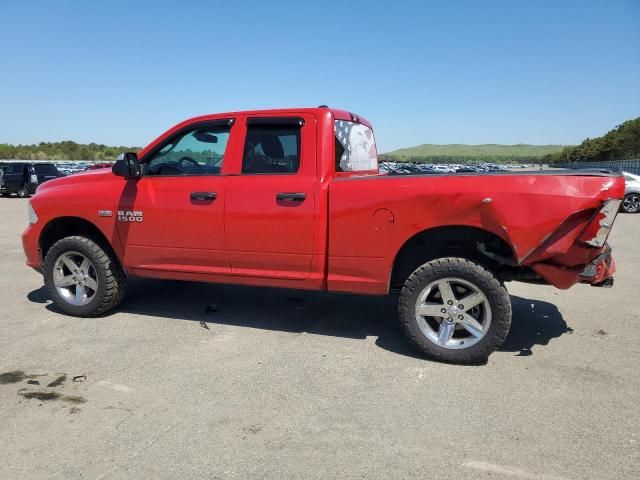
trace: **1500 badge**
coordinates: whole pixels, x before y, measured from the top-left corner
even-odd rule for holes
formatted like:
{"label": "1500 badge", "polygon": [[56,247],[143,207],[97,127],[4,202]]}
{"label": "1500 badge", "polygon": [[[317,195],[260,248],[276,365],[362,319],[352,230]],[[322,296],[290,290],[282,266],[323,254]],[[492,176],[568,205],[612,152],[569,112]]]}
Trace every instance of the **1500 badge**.
{"label": "1500 badge", "polygon": [[129,222],[143,222],[143,212],[141,211],[122,210],[118,210],[117,215],[118,221]]}

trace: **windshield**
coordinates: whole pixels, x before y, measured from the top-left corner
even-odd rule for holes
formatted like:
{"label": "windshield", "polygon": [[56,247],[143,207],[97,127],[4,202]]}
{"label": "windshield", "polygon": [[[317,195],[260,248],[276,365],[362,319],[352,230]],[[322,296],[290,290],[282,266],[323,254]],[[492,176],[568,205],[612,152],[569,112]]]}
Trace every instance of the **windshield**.
{"label": "windshield", "polygon": [[623,174],[626,180],[629,181],[640,181],[640,176],[638,175],[632,174],[627,172],[623,172]]}

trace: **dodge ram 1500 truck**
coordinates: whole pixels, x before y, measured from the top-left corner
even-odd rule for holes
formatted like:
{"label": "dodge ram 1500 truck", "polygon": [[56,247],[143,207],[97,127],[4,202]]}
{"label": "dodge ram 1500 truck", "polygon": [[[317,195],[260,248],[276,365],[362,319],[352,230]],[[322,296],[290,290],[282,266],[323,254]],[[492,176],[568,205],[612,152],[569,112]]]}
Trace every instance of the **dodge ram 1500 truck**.
{"label": "dodge ram 1500 truck", "polygon": [[400,325],[411,343],[426,356],[451,362],[481,362],[503,342],[511,325],[511,300],[503,284],[511,280],[550,284],[565,290],[578,282],[610,286],[615,267],[607,239],[624,193],[624,177],[604,171],[466,174],[380,175],[372,126],[362,116],[324,107],[240,112],[200,116],[177,124],[137,154],[127,152],[113,167],[54,180],[41,185],[28,205],[29,225],[22,237],[28,265],[42,272],[51,297],[64,312],[77,316],[96,316],[113,308],[123,299],[128,276],[385,295],[397,293]]}

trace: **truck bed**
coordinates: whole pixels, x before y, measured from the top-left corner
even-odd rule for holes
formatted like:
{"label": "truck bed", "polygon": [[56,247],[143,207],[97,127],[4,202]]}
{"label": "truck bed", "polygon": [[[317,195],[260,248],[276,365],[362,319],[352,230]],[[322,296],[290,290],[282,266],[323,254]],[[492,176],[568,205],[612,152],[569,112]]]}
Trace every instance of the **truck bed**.
{"label": "truck bed", "polygon": [[388,274],[394,264],[396,252],[400,252],[408,239],[428,231],[446,233],[457,228],[462,239],[467,232],[488,231],[509,246],[510,253],[508,261],[515,268],[533,270],[545,281],[561,288],[567,288],[581,280],[580,273],[603,251],[576,245],[576,239],[608,198],[623,198],[624,183],[620,174],[605,170],[555,171],[384,175],[354,176],[336,179],[330,184],[329,288],[342,289],[360,284],[383,290],[390,288]]}

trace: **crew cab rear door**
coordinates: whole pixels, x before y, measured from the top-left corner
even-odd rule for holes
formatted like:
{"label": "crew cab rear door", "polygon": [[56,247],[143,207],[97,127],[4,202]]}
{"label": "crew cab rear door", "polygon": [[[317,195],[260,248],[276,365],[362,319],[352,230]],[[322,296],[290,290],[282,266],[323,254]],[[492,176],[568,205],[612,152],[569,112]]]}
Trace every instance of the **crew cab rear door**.
{"label": "crew cab rear door", "polygon": [[233,145],[235,133],[232,118],[193,123],[185,126],[160,143],[143,158],[143,176],[139,179],[127,180],[117,208],[118,233],[125,248],[125,264],[142,274],[154,271],[193,274],[230,274],[230,267],[226,252],[224,233],[224,210],[226,187],[225,167],[234,153]]}
{"label": "crew cab rear door", "polygon": [[314,244],[314,233],[316,165],[316,138],[315,117],[309,113],[282,117],[264,116],[251,116],[244,119],[242,157],[234,168],[234,174],[228,177],[225,218],[226,240],[230,264],[233,275],[288,279],[303,279],[308,277],[311,269]]}

